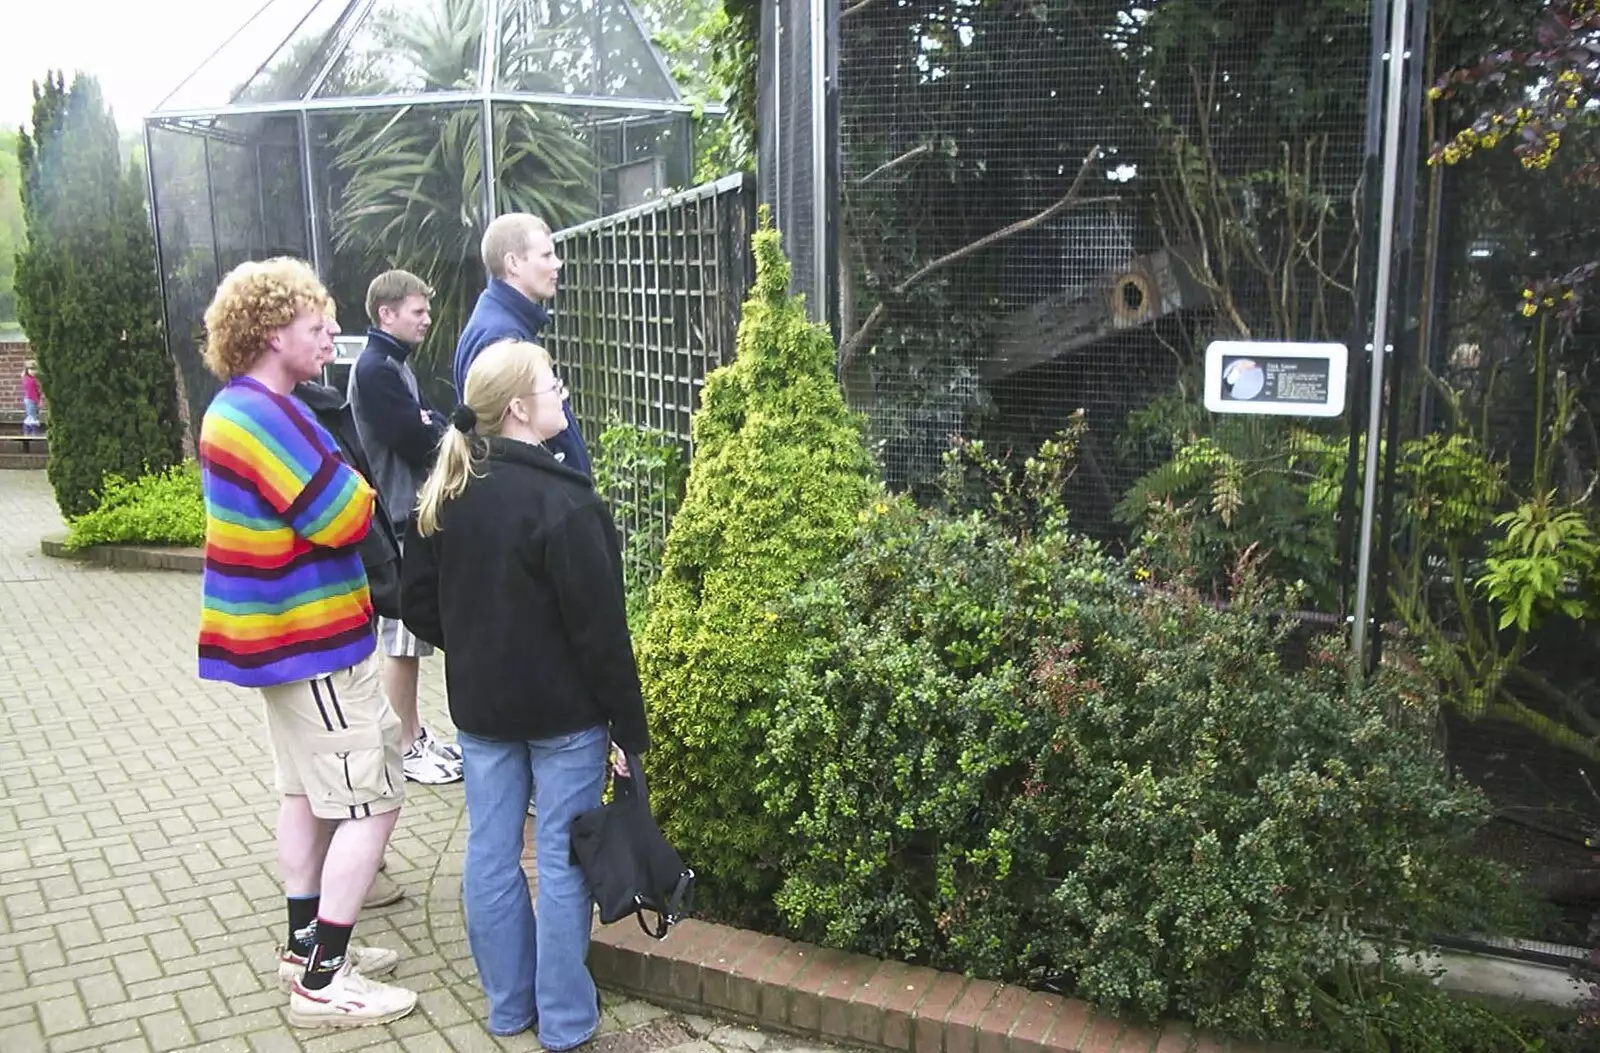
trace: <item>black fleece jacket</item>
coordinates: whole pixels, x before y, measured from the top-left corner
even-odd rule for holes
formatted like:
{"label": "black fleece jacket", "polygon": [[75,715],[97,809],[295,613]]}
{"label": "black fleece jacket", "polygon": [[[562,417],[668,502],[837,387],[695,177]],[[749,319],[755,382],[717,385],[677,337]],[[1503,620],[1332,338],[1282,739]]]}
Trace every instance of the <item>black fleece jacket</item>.
{"label": "black fleece jacket", "polygon": [[[296,386],[291,393],[308,407],[319,422],[334,438],[344,459],[362,475],[369,485],[376,486],[373,471],[362,444],[352,410],[345,396],[333,388],[315,381],[306,381]],[[360,551],[364,566],[369,569],[399,557],[400,537],[380,502],[375,502],[370,528],[361,543]]]}
{"label": "black fleece jacket", "polygon": [[449,711],[457,728],[472,735],[506,741],[548,738],[599,725],[609,725],[612,740],[631,753],[645,753],[648,739],[641,689],[626,623],[619,542],[612,518],[585,474],[561,464],[543,447],[502,438],[489,438],[487,454],[462,494],[442,507],[437,532],[424,538],[412,521],[404,548],[401,603],[404,621],[414,634],[445,650]]}

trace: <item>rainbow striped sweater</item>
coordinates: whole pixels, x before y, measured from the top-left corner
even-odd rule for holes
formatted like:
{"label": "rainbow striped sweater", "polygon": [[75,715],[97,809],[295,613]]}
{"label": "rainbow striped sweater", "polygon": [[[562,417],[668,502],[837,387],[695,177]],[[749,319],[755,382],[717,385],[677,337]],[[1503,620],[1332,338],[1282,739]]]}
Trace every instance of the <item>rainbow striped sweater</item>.
{"label": "rainbow striped sweater", "polygon": [[217,395],[204,415],[199,442],[206,521],[198,652],[200,677],[252,688],[309,679],[355,665],[372,653],[375,646],[367,581],[358,550],[371,518],[374,493],[360,475],[337,455],[335,442],[298,400],[277,394],[250,378],[234,378]]}

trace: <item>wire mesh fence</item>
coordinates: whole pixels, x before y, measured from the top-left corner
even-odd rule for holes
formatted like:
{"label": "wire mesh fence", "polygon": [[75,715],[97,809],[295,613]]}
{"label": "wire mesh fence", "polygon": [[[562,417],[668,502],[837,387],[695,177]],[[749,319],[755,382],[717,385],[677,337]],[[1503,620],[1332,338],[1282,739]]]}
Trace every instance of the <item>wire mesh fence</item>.
{"label": "wire mesh fence", "polygon": [[1122,543],[1151,526],[1150,510],[1170,502],[1188,512],[1202,557],[1218,573],[1245,537],[1271,546],[1287,575],[1312,581],[1320,610],[1337,609],[1337,559],[1327,502],[1336,499],[1349,443],[1340,426],[1211,416],[1200,407],[1200,352],[1215,338],[1350,341],[1355,321],[1359,194],[1367,149],[1373,30],[1367,2],[1320,3],[1290,19],[1273,3],[949,3],[848,5],[839,13],[840,259],[840,372],[852,404],[867,413],[890,484],[916,491],[925,485],[954,434],[983,440],[998,451],[1026,455],[1081,413],[1089,429],[1069,498],[1080,529]]}
{"label": "wire mesh fence", "polygon": [[[1507,147],[1480,149],[1460,163],[1420,168],[1417,199],[1418,244],[1412,264],[1414,339],[1402,343],[1395,433],[1397,522],[1388,587],[1411,647],[1448,648],[1447,687],[1456,701],[1447,721],[1452,764],[1489,792],[1511,826],[1492,831],[1508,858],[1539,870],[1560,865],[1592,866],[1583,838],[1600,836],[1600,667],[1592,560],[1565,530],[1592,528],[1600,477],[1600,374],[1600,331],[1585,317],[1569,326],[1560,301],[1535,292],[1549,279],[1581,267],[1594,257],[1596,187],[1581,175],[1594,159],[1594,116],[1574,118],[1564,147],[1543,165],[1526,165]],[[1563,3],[1521,5],[1510,18],[1479,5],[1438,5],[1425,48],[1429,66],[1440,75],[1527,39],[1561,40]],[[1514,61],[1503,92],[1451,92],[1421,108],[1421,145],[1424,156],[1509,97],[1529,106],[1555,89],[1547,70],[1521,80]],[[1554,576],[1544,594],[1526,588],[1536,567]],[[1538,552],[1516,540],[1539,533],[1547,546]]]}
{"label": "wire mesh fence", "polygon": [[809,317],[816,322],[829,320],[832,289],[827,238],[819,236],[818,217],[829,209],[826,190],[819,193],[818,175],[828,162],[826,142],[832,136],[815,134],[827,126],[825,107],[818,105],[822,83],[817,76],[820,57],[826,45],[825,34],[816,31],[828,5],[806,0],[769,0],[760,5],[757,152],[760,203],[768,205],[791,265],[791,289],[805,297]]}
{"label": "wire mesh fence", "polygon": [[254,115],[223,119],[152,122],[148,129],[148,155],[169,348],[182,376],[187,413],[196,425],[217,388],[217,380],[202,366],[203,313],[222,275],[242,261],[282,255],[310,258],[297,123],[290,115]]}
{"label": "wire mesh fence", "polygon": [[[587,441],[594,447],[614,425],[654,433],[679,447],[685,465],[692,448],[691,422],[706,375],[733,358],[741,303],[754,277],[749,239],[755,228],[755,190],[746,175],[735,174],[658,202],[557,232],[554,241],[565,262],[554,327],[546,341],[572,392],[572,408]],[[670,513],[670,480],[659,470],[616,481],[612,501],[625,536],[646,528],[664,537]]]}

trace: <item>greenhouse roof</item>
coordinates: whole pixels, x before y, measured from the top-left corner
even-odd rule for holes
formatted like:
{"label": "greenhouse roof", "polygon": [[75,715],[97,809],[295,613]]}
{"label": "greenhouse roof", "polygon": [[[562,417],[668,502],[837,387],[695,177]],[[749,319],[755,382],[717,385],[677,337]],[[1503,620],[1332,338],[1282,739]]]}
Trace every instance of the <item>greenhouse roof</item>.
{"label": "greenhouse roof", "polygon": [[265,0],[261,7],[159,105],[152,117],[184,117],[232,113],[340,109],[485,99],[636,109],[689,110],[628,0]]}

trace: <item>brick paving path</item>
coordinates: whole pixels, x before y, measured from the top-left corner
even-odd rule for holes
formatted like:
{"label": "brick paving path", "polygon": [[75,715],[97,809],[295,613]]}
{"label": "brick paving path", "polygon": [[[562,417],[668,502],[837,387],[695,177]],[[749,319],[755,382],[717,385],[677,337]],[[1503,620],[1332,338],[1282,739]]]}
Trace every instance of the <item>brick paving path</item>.
{"label": "brick paving path", "polygon": [[[394,1025],[338,1032],[295,1031],[284,1021],[286,998],[275,986],[273,948],[285,919],[275,874],[272,824],[276,812],[256,695],[197,680],[193,667],[198,581],[192,574],[118,570],[40,556],[39,539],[62,528],[43,472],[0,471],[0,996],[0,1050],[4,1053],[146,1053],[180,1050],[326,1053],[367,1048],[437,1051],[537,1050],[531,1034],[498,1040],[479,1027],[483,1009],[465,939],[458,893],[465,821],[459,786],[409,787],[406,807],[388,853],[388,871],[408,893],[406,900],[362,917],[357,939],[403,952],[396,981],[421,992],[419,1010]],[[593,1053],[806,1051],[793,1039],[678,1017],[644,1003],[611,998]],[[424,662],[422,707],[425,723],[447,734],[440,659]]]}

